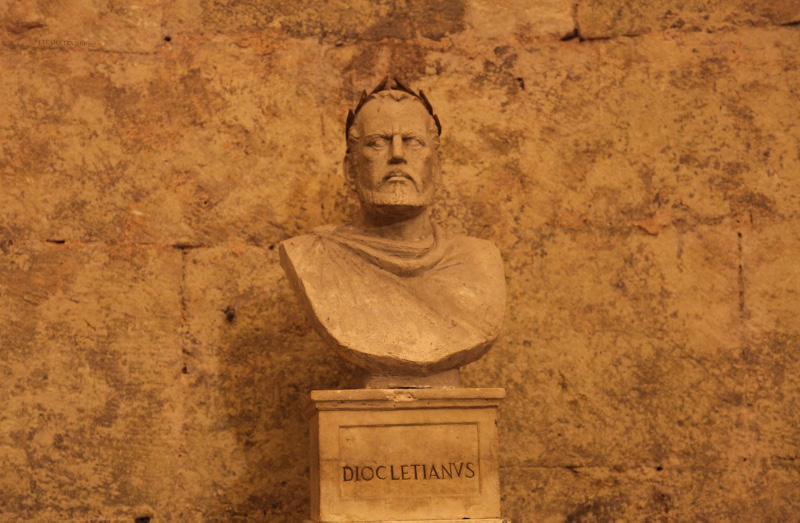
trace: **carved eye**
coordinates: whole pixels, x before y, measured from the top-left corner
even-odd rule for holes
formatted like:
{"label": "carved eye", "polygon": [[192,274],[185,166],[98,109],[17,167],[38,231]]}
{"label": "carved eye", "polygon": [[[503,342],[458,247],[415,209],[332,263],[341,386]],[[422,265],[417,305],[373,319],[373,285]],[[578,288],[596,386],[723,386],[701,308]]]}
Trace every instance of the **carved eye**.
{"label": "carved eye", "polygon": [[407,137],[403,140],[405,146],[413,149],[417,149],[424,146],[424,144],[419,138],[413,137]]}
{"label": "carved eye", "polygon": [[373,137],[368,140],[367,146],[377,149],[384,148],[388,146],[389,142],[386,138],[382,137]]}

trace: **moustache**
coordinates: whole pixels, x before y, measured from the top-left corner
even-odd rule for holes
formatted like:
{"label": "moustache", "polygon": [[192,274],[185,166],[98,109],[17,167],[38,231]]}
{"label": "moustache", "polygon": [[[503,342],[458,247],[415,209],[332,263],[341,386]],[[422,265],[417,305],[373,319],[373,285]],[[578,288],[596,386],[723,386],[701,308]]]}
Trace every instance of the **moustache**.
{"label": "moustache", "polygon": [[404,171],[400,169],[394,169],[385,174],[381,181],[381,185],[385,183],[393,178],[402,178],[410,180],[417,188],[418,184],[414,177]]}

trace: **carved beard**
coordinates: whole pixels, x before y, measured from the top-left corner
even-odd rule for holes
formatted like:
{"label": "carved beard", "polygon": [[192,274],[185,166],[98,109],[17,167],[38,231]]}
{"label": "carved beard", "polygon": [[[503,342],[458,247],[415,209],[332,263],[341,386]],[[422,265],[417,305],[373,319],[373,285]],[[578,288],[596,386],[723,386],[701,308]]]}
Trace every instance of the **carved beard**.
{"label": "carved beard", "polygon": [[364,204],[372,206],[405,206],[424,207],[430,205],[433,199],[433,188],[431,183],[421,193],[413,182],[405,183],[393,183],[389,182],[376,189],[367,189],[362,186],[358,186],[358,194],[360,201]]}
{"label": "carved beard", "polygon": [[377,189],[364,188],[361,184],[357,188],[358,196],[362,206],[368,214],[378,216],[403,218],[401,217],[410,217],[420,213],[432,203],[434,194],[434,184],[429,182],[422,192],[418,190],[414,183],[385,183]]}

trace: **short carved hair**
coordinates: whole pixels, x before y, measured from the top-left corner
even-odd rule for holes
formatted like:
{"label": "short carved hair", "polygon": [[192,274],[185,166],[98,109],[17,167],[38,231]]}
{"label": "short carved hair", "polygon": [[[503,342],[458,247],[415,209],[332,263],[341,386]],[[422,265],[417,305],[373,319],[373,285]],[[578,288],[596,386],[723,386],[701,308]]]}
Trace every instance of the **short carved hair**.
{"label": "short carved hair", "polygon": [[351,146],[358,143],[359,137],[351,129],[359,112],[368,101],[379,98],[390,98],[395,101],[401,101],[407,99],[411,99],[419,101],[425,108],[432,118],[437,130],[436,145],[438,145],[438,138],[441,134],[441,125],[438,117],[434,112],[430,103],[422,90],[416,93],[398,78],[386,76],[377,87],[368,94],[363,90],[359,101],[355,109],[348,112],[345,129],[347,144],[347,153],[349,154],[351,150]]}

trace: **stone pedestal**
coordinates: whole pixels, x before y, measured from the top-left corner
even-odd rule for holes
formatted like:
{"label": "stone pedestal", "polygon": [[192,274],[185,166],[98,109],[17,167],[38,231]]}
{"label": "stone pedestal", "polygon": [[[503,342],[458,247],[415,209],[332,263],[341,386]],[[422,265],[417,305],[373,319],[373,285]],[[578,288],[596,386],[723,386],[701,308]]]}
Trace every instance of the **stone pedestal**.
{"label": "stone pedestal", "polygon": [[311,481],[313,522],[430,522],[469,521],[497,523],[507,521],[500,517],[500,500],[496,420],[498,406],[505,394],[504,389],[367,389],[311,392],[314,412],[311,424]]}

